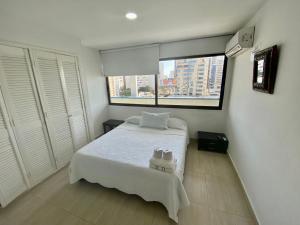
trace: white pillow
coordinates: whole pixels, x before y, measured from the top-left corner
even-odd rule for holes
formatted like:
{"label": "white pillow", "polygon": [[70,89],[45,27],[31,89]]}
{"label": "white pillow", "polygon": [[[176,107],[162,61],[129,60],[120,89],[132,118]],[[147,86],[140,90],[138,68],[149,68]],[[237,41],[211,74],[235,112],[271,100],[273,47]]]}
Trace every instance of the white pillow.
{"label": "white pillow", "polygon": [[169,113],[153,113],[143,112],[142,117],[140,122],[140,126],[142,127],[146,127],[160,129],[168,129],[168,125]]}
{"label": "white pillow", "polygon": [[178,129],[182,130],[186,130],[187,129],[187,125],[185,121],[181,119],[177,118],[169,118],[168,121],[168,128]]}
{"label": "white pillow", "polygon": [[141,116],[130,116],[132,117],[128,117],[126,120],[127,124],[128,123],[139,125],[140,124]]}

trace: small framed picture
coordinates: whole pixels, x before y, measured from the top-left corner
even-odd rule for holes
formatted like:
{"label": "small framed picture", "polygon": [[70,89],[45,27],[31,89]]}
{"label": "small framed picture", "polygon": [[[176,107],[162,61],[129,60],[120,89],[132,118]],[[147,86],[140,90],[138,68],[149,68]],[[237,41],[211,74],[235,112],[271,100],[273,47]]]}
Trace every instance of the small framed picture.
{"label": "small framed picture", "polygon": [[254,58],[253,77],[253,89],[262,92],[273,94],[274,90],[275,81],[277,68],[278,60],[278,50],[276,45],[269,48],[265,49],[256,53],[255,54]]}

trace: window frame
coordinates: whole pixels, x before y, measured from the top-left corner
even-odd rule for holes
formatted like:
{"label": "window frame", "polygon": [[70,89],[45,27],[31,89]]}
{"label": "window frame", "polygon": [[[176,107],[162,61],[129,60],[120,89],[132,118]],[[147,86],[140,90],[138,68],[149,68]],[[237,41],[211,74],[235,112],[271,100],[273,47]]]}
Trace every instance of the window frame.
{"label": "window frame", "polygon": [[166,108],[176,108],[191,109],[195,109],[216,110],[222,110],[223,106],[223,102],[225,89],[227,66],[228,59],[225,53],[216,53],[212,54],[196,55],[186,56],[176,57],[164,58],[160,58],[159,61],[176,60],[180,59],[197,58],[211,57],[218,56],[224,56],[224,63],[223,67],[222,78],[220,94],[219,105],[217,106],[208,106],[176,105],[162,105],[158,104],[158,74],[148,75],[150,76],[154,76],[155,78],[155,104],[152,105],[148,104],[140,104],[118,103],[112,103],[111,100],[109,84],[108,80],[108,76],[106,76],[106,85],[108,100],[109,105],[124,106],[145,107]]}

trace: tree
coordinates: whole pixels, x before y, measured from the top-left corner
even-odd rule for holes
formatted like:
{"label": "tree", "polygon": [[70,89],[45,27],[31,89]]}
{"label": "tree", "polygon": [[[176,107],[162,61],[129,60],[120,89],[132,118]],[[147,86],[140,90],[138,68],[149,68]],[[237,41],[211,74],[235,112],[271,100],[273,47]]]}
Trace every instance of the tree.
{"label": "tree", "polygon": [[142,92],[151,92],[152,90],[152,88],[151,87],[147,85],[148,86],[143,87],[139,87],[138,91],[139,93]]}
{"label": "tree", "polygon": [[120,91],[120,95],[123,96],[131,96],[131,89],[129,88],[125,88],[127,89],[122,88]]}

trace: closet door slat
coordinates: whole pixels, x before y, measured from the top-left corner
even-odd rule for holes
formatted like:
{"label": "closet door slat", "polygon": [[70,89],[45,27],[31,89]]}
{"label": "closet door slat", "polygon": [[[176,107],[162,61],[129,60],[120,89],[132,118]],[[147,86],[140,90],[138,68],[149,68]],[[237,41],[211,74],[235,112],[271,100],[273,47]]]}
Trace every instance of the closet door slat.
{"label": "closet door slat", "polygon": [[9,114],[12,118],[13,124],[13,129],[16,136],[17,142],[23,158],[32,185],[35,185],[45,178],[55,170],[55,166],[51,158],[52,154],[51,147],[48,138],[48,136],[42,116],[38,98],[35,88],[31,66],[27,50],[25,49],[14,47],[2,46],[0,47],[1,75],[1,80],[3,84],[3,90],[4,98],[9,110]]}
{"label": "closet door slat", "polygon": [[66,91],[66,97],[68,101],[69,107],[69,113],[74,143],[76,150],[82,147],[88,143],[89,139],[87,123],[85,115],[83,98],[81,90],[80,81],[79,76],[78,69],[75,57],[67,56],[60,56],[59,59],[61,62],[63,73],[63,77],[65,81]]}
{"label": "closet door slat", "polygon": [[10,202],[27,189],[26,180],[23,173],[24,169],[24,165],[22,165],[14,137],[11,135],[12,131],[9,125],[7,114],[5,108],[4,102],[1,93],[0,96],[0,203],[2,207],[6,206]]}
{"label": "closet door slat", "polygon": [[53,148],[54,154],[58,168],[62,167],[68,163],[73,155],[74,149],[71,131],[67,109],[66,103],[64,97],[60,74],[59,66],[56,55],[52,53],[48,52],[37,51],[33,51],[32,53],[34,60],[35,70],[35,74],[38,81],[39,91],[43,104],[43,109],[45,114],[47,126],[49,131],[51,142]]}

